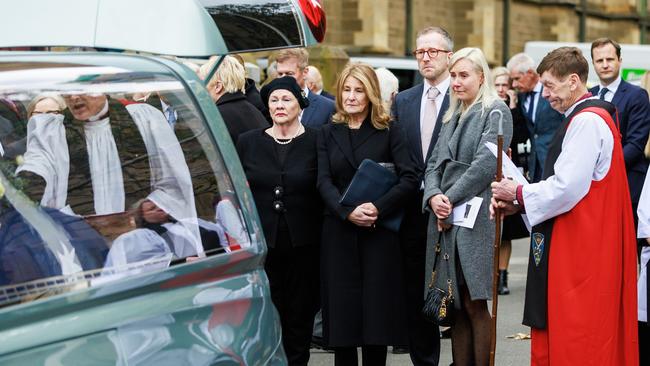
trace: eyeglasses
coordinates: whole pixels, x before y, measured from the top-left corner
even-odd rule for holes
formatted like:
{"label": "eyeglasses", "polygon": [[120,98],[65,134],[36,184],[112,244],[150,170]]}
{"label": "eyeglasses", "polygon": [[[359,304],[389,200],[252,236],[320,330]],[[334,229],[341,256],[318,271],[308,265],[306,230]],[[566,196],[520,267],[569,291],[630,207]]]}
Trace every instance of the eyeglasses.
{"label": "eyeglasses", "polygon": [[419,49],[415,50],[412,54],[418,59],[422,59],[423,58],[425,53],[428,54],[429,58],[433,59],[437,57],[440,52],[448,53],[452,52],[450,51],[441,49],[431,48],[429,49]]}

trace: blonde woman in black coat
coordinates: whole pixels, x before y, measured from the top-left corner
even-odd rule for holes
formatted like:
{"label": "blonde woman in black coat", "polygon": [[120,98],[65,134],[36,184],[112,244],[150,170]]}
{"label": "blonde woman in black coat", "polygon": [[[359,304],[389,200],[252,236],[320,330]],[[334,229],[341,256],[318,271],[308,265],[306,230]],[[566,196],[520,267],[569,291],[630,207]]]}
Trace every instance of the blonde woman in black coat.
{"label": "blonde woman in black coat", "polygon": [[[410,158],[403,132],[394,124],[382,106],[378,81],[374,71],[369,65],[350,64],[342,72],[337,83],[336,112],[331,123],[324,125],[321,129],[318,142],[318,187],[326,206],[323,227],[321,258],[322,298],[324,342],[335,349],[335,365],[357,365],[357,347],[361,345],[364,365],[386,365],[386,345],[407,344],[403,281],[400,249],[397,233],[382,227],[381,222],[386,216],[401,209],[410,192],[416,191],[419,184],[415,166]],[[393,164],[400,181],[375,202],[367,202],[355,207],[339,204],[340,200],[362,161],[367,158],[382,163]]]}

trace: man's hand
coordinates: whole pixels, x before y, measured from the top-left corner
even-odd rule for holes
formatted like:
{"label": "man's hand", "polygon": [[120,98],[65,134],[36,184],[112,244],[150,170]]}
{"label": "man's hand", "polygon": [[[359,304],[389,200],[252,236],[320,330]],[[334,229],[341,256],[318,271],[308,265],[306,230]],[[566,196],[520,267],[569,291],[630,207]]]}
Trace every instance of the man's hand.
{"label": "man's hand", "polygon": [[517,94],[515,90],[513,89],[509,89],[506,93],[509,97],[509,108],[512,109],[516,108],[518,99],[517,98]]}
{"label": "man's hand", "polygon": [[[377,209],[368,208],[368,206],[364,206],[370,203],[365,203],[358,206],[348,215],[348,220],[354,224],[358,226],[365,227],[369,227],[373,225],[377,219]],[[375,205],[369,204],[373,207]]]}
{"label": "man's hand", "polygon": [[491,184],[492,190],[492,194],[494,198],[500,201],[504,201],[511,202],[516,199],[516,194],[518,183],[510,179],[503,179],[499,182],[494,182]]}
{"label": "man's hand", "polygon": [[437,194],[430,199],[429,203],[434,213],[438,219],[445,219],[451,214],[453,206],[447,196],[443,194]]}
{"label": "man's hand", "polygon": [[490,220],[494,220],[497,207],[500,209],[501,220],[506,216],[514,214],[519,211],[520,207],[515,205],[511,202],[502,201],[498,201],[492,196],[489,208],[490,216]]}
{"label": "man's hand", "polygon": [[169,221],[169,217],[167,213],[163,210],[159,208],[156,204],[149,200],[142,201],[141,208],[142,219],[146,222],[154,224],[159,224],[164,223]]}

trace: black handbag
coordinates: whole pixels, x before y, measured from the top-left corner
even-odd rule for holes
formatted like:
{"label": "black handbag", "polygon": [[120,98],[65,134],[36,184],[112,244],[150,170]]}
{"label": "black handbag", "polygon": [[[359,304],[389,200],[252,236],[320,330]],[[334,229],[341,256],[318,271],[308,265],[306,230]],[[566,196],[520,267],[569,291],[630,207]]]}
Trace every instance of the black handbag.
{"label": "black handbag", "polygon": [[435,286],[435,281],[437,268],[440,261],[441,255],[445,261],[449,261],[449,255],[446,251],[442,254],[440,243],[442,235],[441,232],[435,250],[436,257],[432,271],[430,283],[429,283],[423,309],[422,310],[423,316],[428,320],[442,326],[451,326],[454,321],[454,312],[455,314],[454,303],[455,299],[453,289],[449,265],[447,265],[447,289],[441,289]]}

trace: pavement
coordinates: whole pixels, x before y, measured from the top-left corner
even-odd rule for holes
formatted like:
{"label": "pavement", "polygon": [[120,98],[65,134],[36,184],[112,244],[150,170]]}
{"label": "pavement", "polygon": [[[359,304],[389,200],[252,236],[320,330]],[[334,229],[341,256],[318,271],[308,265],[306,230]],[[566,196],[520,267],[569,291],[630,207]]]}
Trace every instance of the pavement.
{"label": "pavement", "polygon": [[[530,364],[530,339],[518,340],[507,337],[521,333],[528,334],[530,330],[521,324],[523,311],[525,286],[528,257],[529,239],[514,240],[512,244],[513,249],[509,269],[509,283],[510,295],[499,296],[497,323],[497,343],[495,364],[499,366],[521,366]],[[334,365],[334,354],[318,349],[312,349],[309,366],[327,366]],[[408,354],[397,355],[392,354],[389,346],[387,365],[392,366],[408,366],[413,365]],[[451,344],[449,339],[441,339],[441,349],[440,366],[450,365],[452,361]],[[487,307],[491,310],[491,303],[489,302]],[[360,349],[359,351],[359,360],[361,360]]]}

